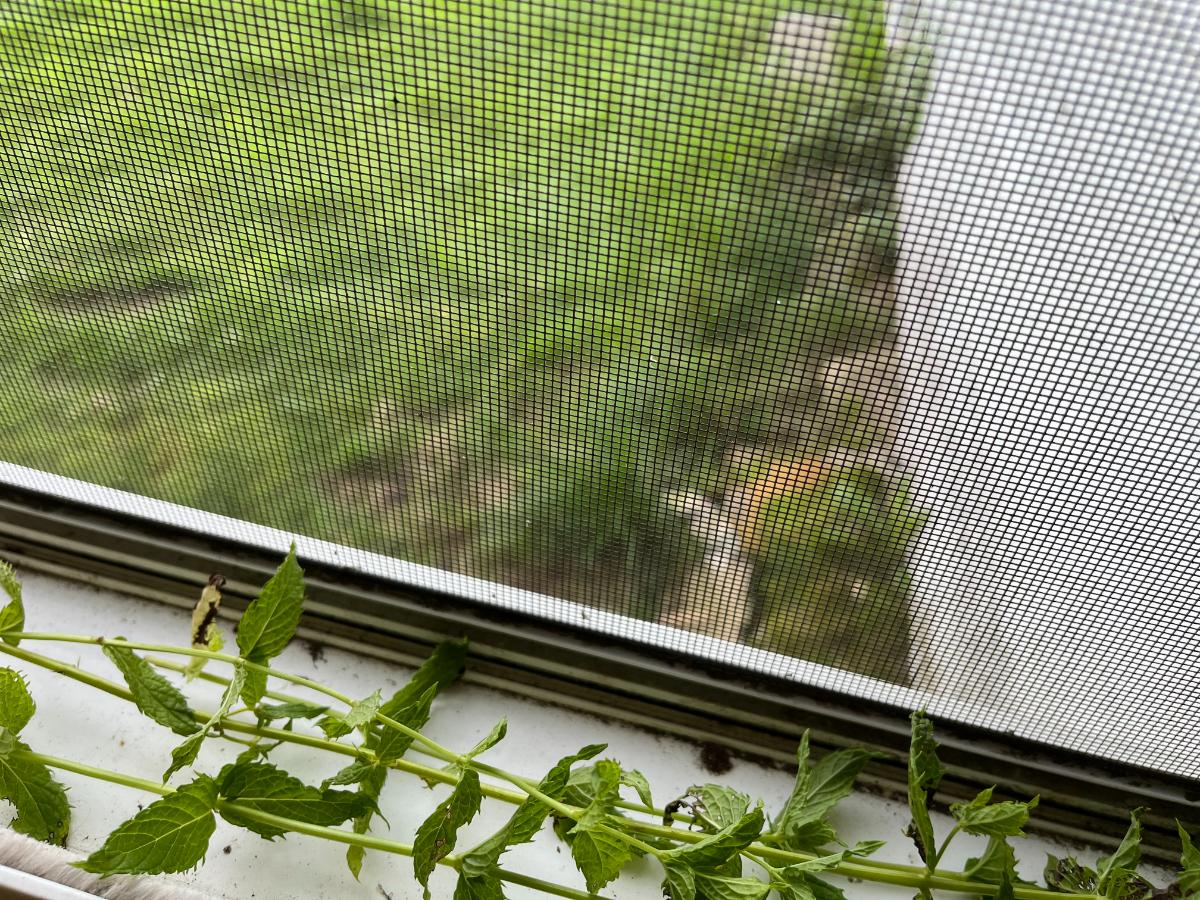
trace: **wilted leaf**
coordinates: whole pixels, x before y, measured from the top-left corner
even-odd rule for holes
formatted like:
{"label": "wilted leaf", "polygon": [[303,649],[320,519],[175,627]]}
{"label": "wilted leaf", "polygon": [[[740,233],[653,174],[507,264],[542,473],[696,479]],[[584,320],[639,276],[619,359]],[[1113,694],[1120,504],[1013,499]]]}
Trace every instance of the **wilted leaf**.
{"label": "wilted leaf", "polygon": [[102,847],[77,866],[83,870],[103,875],[122,874],[154,874],[186,871],[196,866],[203,857],[215,828],[214,808],[217,800],[216,782],[206,776],[202,776],[195,781],[152,803],[109,835]]}
{"label": "wilted leaf", "polygon": [[105,654],[120,670],[138,708],[142,713],[157,723],[182,736],[195,734],[201,729],[183,694],[141,657],[128,648],[106,644],[102,648]]}

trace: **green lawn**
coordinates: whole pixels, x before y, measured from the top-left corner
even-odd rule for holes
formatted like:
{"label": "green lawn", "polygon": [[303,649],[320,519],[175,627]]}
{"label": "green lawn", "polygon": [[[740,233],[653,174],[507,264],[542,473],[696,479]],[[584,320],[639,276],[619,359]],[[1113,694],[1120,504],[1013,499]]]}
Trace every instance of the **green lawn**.
{"label": "green lawn", "polygon": [[[126,0],[0,5],[0,312],[7,327],[0,367],[0,458],[310,535],[551,590],[652,618],[662,589],[696,549],[660,497],[678,486],[716,494],[734,477],[721,462],[735,445],[775,446],[807,456],[863,437],[851,414],[804,406],[815,362],[855,346],[891,340],[890,312],[862,299],[870,285],[891,275],[894,162],[917,124],[911,61],[883,48],[881,3],[601,0],[425,2],[418,0]],[[766,36],[779,15],[796,10],[846,16],[830,69],[820,80],[782,79]],[[806,420],[781,436],[778,409],[786,401],[805,411]]]}

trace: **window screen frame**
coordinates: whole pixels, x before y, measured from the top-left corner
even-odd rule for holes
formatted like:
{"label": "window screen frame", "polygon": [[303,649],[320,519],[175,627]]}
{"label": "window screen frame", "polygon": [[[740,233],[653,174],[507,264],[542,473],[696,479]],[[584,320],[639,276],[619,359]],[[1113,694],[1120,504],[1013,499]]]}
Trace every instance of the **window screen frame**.
{"label": "window screen frame", "polygon": [[[909,710],[691,655],[470,598],[464,595],[302,557],[309,590],[299,637],[410,666],[425,657],[440,640],[466,636],[472,645],[465,681],[704,744],[715,743],[748,758],[794,768],[796,743],[808,727],[816,752],[861,745],[888,755],[869,764],[861,783],[888,796],[905,795]],[[224,615],[235,619],[278,565],[279,553],[252,543],[75,498],[0,476],[0,556],[22,570],[69,579],[146,600],[188,608],[212,572],[226,575]],[[1119,839],[1127,826],[1129,809],[1146,806],[1143,843],[1149,861],[1172,862],[1177,853],[1174,820],[1200,824],[1200,782],[1054,746],[937,716],[938,739],[948,774],[937,797],[942,808],[995,784],[1005,797],[1042,796],[1031,830],[1055,837],[1103,846]],[[46,485],[71,481],[43,473]]]}

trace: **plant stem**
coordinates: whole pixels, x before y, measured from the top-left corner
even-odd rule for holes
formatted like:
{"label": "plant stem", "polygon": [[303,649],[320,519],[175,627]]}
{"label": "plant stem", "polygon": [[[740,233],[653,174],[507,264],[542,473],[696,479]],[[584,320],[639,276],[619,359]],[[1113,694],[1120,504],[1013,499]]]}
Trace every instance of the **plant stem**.
{"label": "plant stem", "polygon": [[961,828],[957,823],[949,833],[938,848],[933,858],[929,863],[928,868],[931,872],[935,871],[939,863],[951,842],[956,835],[960,833]]}
{"label": "plant stem", "polygon": [[[291,832],[303,834],[335,842],[411,857],[413,852],[413,846],[386,839],[303,822],[270,814],[226,800],[218,800],[216,810],[236,812],[239,816]],[[26,757],[49,767],[163,796],[173,793],[173,789],[156,782],[74,761],[39,753],[29,752]],[[552,895],[574,900],[607,900],[600,896],[499,868],[498,873],[501,880],[533,888]],[[448,856],[438,861],[443,865],[457,870],[460,864],[459,858]]]}
{"label": "plant stem", "polygon": [[[934,871],[919,867],[863,859],[842,862],[826,871],[830,874],[905,887],[994,896],[998,886],[971,880],[962,873]],[[123,686],[59,660],[0,642],[0,652],[45,668],[132,703],[132,693]],[[370,751],[314,736],[224,718],[220,723],[221,729],[313,747],[346,756],[371,756]],[[564,817],[577,819],[583,810],[552,799],[525,778],[473,759],[466,764],[480,772],[507,781]],[[704,840],[705,834],[630,819],[622,822],[623,828],[631,832],[688,843]],[[758,860],[784,866],[809,861],[816,856],[754,844],[745,852]],[[236,663],[239,657],[125,641],[65,636],[66,643],[108,644],[220,658]],[[389,763],[389,767],[448,785],[458,783],[456,775],[402,759]],[[379,717],[384,724],[414,737],[444,761],[462,763],[462,757],[411,728],[386,717]],[[1045,889],[1014,886],[1016,900],[1060,900],[1063,894]],[[155,782],[120,775],[106,780],[162,794],[170,790]],[[512,804],[521,804],[526,796],[487,784],[481,784],[482,794]],[[341,701],[342,695],[304,679],[252,664],[243,663],[295,683],[310,686]],[[655,857],[659,851],[622,830],[601,826],[607,832]],[[39,756],[47,764],[99,778],[104,777],[83,764]],[[343,843],[360,843],[382,839],[328,829],[351,838]],[[661,812],[634,804],[621,804],[626,808],[661,817]],[[201,672],[200,678],[227,685],[230,679]],[[212,714],[199,710],[193,712],[198,722],[207,722]],[[20,636],[40,640],[56,640],[58,636],[38,634]],[[559,896],[588,899],[595,895],[577,892]],[[1075,895],[1075,900],[1103,900],[1097,895]],[[297,698],[268,692],[275,699],[286,702]],[[939,860],[949,840],[949,835],[938,852]],[[185,667],[170,664],[163,667],[179,671]],[[296,823],[310,829],[320,827]]]}
{"label": "plant stem", "polygon": [[238,656],[215,651],[202,650],[193,648],[134,641],[124,639],[51,633],[27,632],[14,632],[7,636],[21,640],[118,646],[133,650],[180,655],[216,660],[263,672],[267,675],[302,686],[335,699],[351,708],[357,702],[340,692],[307,678],[248,661]]}

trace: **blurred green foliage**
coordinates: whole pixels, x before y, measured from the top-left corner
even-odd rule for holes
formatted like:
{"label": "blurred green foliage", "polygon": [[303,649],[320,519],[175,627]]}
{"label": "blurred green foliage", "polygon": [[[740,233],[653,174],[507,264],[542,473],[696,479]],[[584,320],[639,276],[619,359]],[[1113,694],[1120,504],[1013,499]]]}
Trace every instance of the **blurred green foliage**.
{"label": "blurred green foliage", "polygon": [[[828,425],[814,374],[824,358],[894,340],[891,306],[869,299],[895,263],[894,169],[919,120],[923,56],[885,47],[883,0],[571,0],[544,4],[525,0],[43,0],[0,8],[0,311],[9,334],[0,364],[0,458],[286,529],[494,577],[653,618],[662,589],[697,550],[683,522],[663,510],[662,491],[679,485],[721,494],[725,453],[738,445],[779,445],[811,455],[851,440]],[[822,70],[797,77],[771,31],[794,13],[835,18]],[[782,428],[778,408],[789,404],[802,413]]]}

